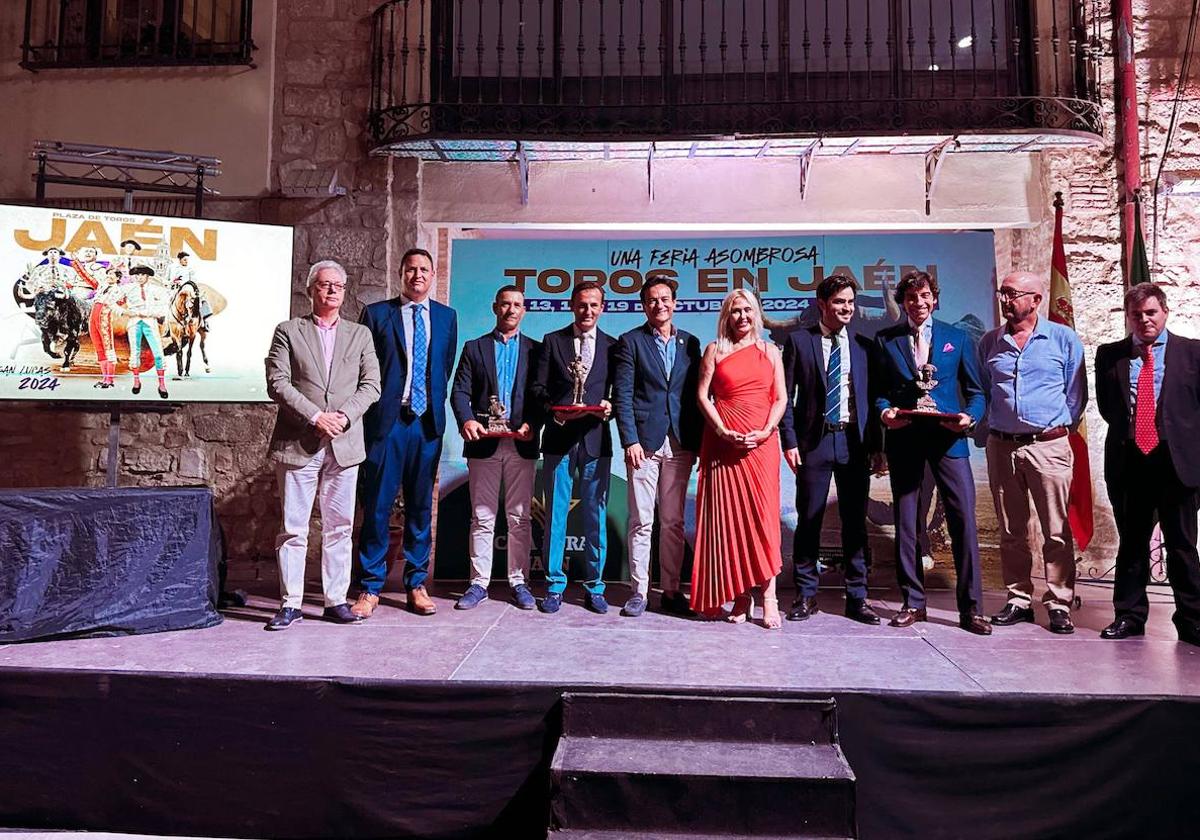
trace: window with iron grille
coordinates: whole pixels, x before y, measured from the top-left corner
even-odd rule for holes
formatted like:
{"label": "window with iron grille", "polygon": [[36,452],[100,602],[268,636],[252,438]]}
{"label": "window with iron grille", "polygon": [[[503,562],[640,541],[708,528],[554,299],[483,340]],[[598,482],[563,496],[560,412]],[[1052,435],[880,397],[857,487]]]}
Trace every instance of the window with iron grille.
{"label": "window with iron grille", "polygon": [[55,68],[252,64],[251,20],[253,0],[26,0],[22,66],[31,70]]}

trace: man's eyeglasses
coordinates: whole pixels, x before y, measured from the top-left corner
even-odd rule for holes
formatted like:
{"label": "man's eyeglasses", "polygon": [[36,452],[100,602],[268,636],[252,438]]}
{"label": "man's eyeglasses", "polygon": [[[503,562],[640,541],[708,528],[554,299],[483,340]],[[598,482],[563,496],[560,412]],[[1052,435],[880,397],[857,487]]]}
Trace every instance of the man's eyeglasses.
{"label": "man's eyeglasses", "polygon": [[996,297],[1003,300],[1016,300],[1028,295],[1039,294],[1035,291],[1020,291],[1009,288],[1001,288],[995,292]]}
{"label": "man's eyeglasses", "polygon": [[344,291],[346,288],[346,284],[342,283],[330,283],[322,281],[313,284],[314,288],[322,292],[331,291]]}

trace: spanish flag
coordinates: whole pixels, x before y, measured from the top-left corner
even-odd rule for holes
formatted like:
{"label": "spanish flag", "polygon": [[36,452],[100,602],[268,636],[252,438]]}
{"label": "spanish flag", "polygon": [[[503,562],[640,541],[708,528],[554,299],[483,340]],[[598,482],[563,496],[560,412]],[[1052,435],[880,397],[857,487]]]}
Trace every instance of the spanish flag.
{"label": "spanish flag", "polygon": [[[1084,551],[1092,538],[1094,528],[1093,511],[1093,488],[1091,480],[1086,424],[1082,419],[1077,429],[1069,435],[1069,440],[1074,458],[1073,473],[1068,512],[1071,529],[1078,551]],[[1068,277],[1062,230],[1063,212],[1062,192],[1055,192],[1055,221],[1049,294],[1049,320],[1075,329],[1071,290]]]}

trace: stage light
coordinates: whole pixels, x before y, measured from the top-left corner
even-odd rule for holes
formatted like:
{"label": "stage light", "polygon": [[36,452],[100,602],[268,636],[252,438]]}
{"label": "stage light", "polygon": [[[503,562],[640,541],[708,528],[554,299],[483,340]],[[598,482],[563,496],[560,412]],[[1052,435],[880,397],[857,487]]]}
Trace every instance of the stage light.
{"label": "stage light", "polygon": [[936,71],[940,70],[940,66],[936,64],[931,64],[928,68],[929,71]]}
{"label": "stage light", "polygon": [[973,36],[968,35],[958,40],[957,47],[961,49],[966,49],[970,47],[973,43]]}

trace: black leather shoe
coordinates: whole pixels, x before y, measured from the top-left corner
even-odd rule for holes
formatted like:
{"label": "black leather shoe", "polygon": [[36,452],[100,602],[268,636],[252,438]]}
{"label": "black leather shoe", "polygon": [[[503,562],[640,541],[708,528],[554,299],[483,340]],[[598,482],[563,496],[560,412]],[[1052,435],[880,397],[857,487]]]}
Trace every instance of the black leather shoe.
{"label": "black leather shoe", "polygon": [[637,617],[641,615],[645,612],[647,604],[646,599],[639,594],[635,593],[626,601],[621,611],[621,616],[632,617]]}
{"label": "black leather shoe", "polygon": [[1145,631],[1143,624],[1135,619],[1127,616],[1123,616],[1116,619],[1101,632],[1100,637],[1107,640],[1115,640],[1144,635]]}
{"label": "black leather shoe", "polygon": [[169,395],[168,391],[164,388],[160,388],[156,391],[161,399],[168,399]]}
{"label": "black leather shoe", "polygon": [[1074,633],[1075,629],[1068,609],[1051,609],[1049,612],[1049,622],[1048,629],[1053,633],[1066,635]]}
{"label": "black leather shoe", "polygon": [[277,612],[265,625],[265,629],[273,631],[288,629],[292,624],[303,620],[301,609],[281,607]]}
{"label": "black leather shoe", "polygon": [[1178,635],[1179,641],[1200,647],[1200,626],[1180,620],[1174,620]]}
{"label": "black leather shoe", "polygon": [[819,612],[818,604],[816,597],[797,596],[794,600],[791,607],[786,615],[787,620],[792,621],[801,621],[809,619],[811,616]]}
{"label": "black leather shoe", "polygon": [[991,617],[991,624],[998,626],[1009,626],[1024,622],[1034,623],[1034,610],[1030,607],[1023,607],[1010,602],[997,614]]}
{"label": "black leather shoe", "polygon": [[585,605],[587,609],[598,614],[606,614],[609,606],[603,594],[590,592],[585,594]]}
{"label": "black leather shoe", "polygon": [[889,626],[903,628],[911,626],[917,622],[923,622],[927,621],[927,613],[925,608],[916,608],[904,607],[894,615],[889,622]]}
{"label": "black leather shoe", "polygon": [[865,600],[848,598],[845,607],[845,616],[848,618],[857,622],[869,625],[879,625],[881,622],[879,617]]}
{"label": "black leather shoe", "polygon": [[357,624],[362,622],[365,618],[352,612],[349,604],[344,603],[324,608],[322,616],[325,620],[340,624]]}
{"label": "black leather shoe", "polygon": [[131,388],[131,393],[135,395],[139,394],[141,390],[141,386],[140,382],[134,384]]}
{"label": "black leather shoe", "polygon": [[968,632],[977,635],[986,636],[992,634],[992,626],[986,617],[973,613],[961,615],[959,621],[959,627]]}
{"label": "black leather shoe", "polygon": [[664,613],[681,617],[688,618],[695,617],[696,613],[691,608],[687,597],[682,592],[677,591],[670,593],[663,593],[660,602],[660,608]]}

